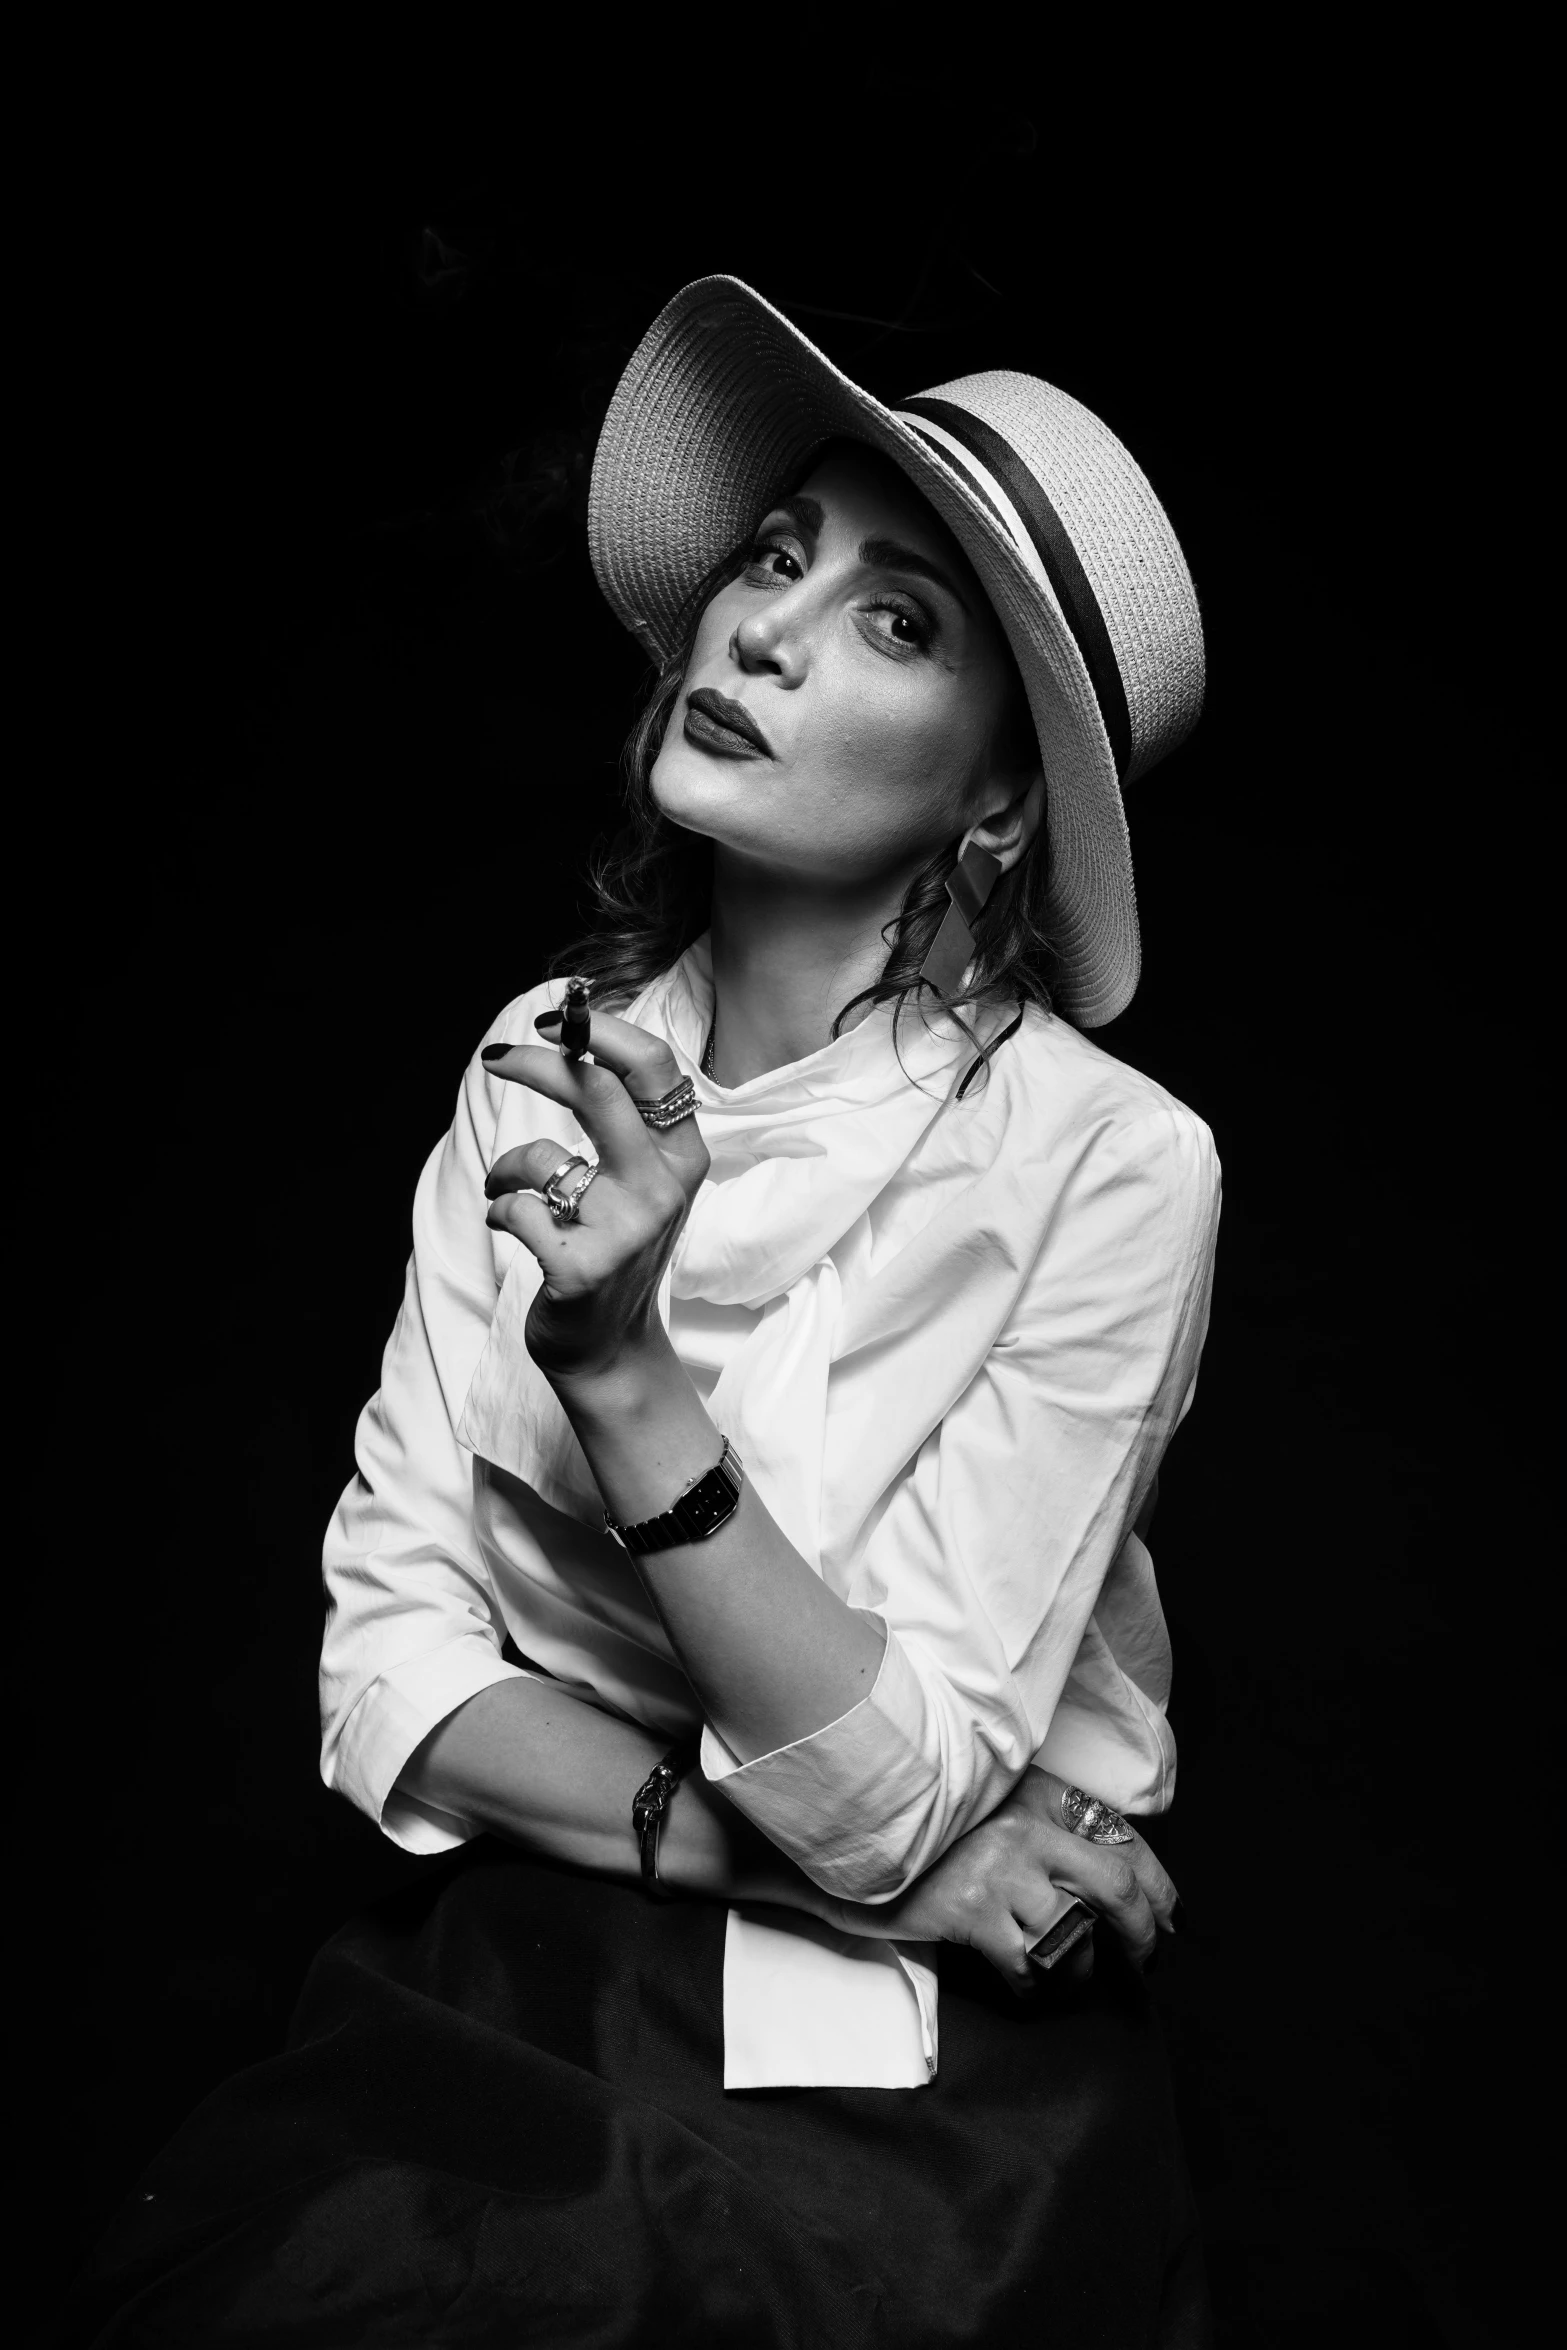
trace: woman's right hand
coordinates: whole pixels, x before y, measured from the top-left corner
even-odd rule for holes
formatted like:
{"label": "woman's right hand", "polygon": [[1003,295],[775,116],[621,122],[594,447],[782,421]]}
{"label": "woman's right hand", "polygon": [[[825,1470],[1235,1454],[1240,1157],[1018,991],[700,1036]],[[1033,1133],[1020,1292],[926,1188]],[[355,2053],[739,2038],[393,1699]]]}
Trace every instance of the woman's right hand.
{"label": "woman's right hand", "polygon": [[[848,1931],[898,1940],[959,1942],[979,1950],[1021,1997],[1040,1981],[1026,1954],[1062,1913],[1064,1895],[1081,1899],[1115,1935],[1139,1971],[1152,1958],[1160,1929],[1173,1932],[1177,1890],[1134,1824],[1132,1842],[1103,1846],[1072,1833],[1063,1820],[1062,1799],[1068,1785],[1049,1771],[1031,1766],[997,1811],[958,1840],[906,1893],[885,1904],[833,1903],[831,1921]],[[1092,1941],[1086,1941],[1063,1962],[1066,1972],[1086,1975],[1092,1968]]]}
{"label": "woman's right hand", "polygon": [[[527,1315],[528,1350],[548,1380],[583,1390],[642,1348],[665,1371],[669,1349],[655,1303],[660,1280],[710,1163],[694,1114],[662,1129],[646,1123],[637,1101],[659,1101],[680,1085],[682,1072],[666,1040],[632,1023],[595,1009],[590,1026],[592,1061],[569,1061],[553,1046],[499,1043],[483,1048],[488,1075],[531,1090],[569,1111],[596,1153],[596,1180],[569,1221],[557,1222],[540,1194],[547,1177],[579,1155],[560,1141],[542,1137],[502,1153],[487,1175],[488,1225],[511,1234],[536,1256],[543,1276]],[[534,1026],[552,1040],[561,1033],[560,1014],[546,1011]]]}

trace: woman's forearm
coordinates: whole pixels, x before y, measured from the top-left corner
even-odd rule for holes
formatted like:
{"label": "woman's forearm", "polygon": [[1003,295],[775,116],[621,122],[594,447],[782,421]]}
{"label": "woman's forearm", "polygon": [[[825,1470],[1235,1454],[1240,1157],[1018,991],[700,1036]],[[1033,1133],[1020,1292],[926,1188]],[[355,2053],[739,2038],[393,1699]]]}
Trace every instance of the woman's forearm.
{"label": "woman's forearm", "polygon": [[[398,1778],[398,1790],[428,1806],[480,1824],[536,1853],[630,1883],[640,1880],[640,1859],[631,1821],[631,1798],[671,1742],[658,1734],[618,1720],[546,1681],[510,1678],[481,1691],[455,1710],[423,1741]],[[681,1784],[667,1811],[659,1844],[659,1876],[674,1890],[718,1899],[769,1902],[826,1914],[826,1898],[695,1770]]]}
{"label": "woman's forearm", "polygon": [[[548,1379],[576,1432],[611,1516],[626,1524],[663,1514],[684,1490],[716,1465],[719,1448],[713,1423],[669,1340],[656,1300],[682,1226],[711,1168],[697,1118],[683,1113],[667,1123],[639,1115],[639,1106],[672,1100],[683,1077],[667,1041],[607,1012],[591,1016],[592,1059],[500,1041],[484,1049],[490,1073],[569,1109],[599,1155],[568,1202],[544,1196],[562,1162],[559,1144],[544,1137],[499,1153],[486,1175],[487,1222],[523,1243],[540,1266],[541,1281],[528,1306],[525,1333],[532,1364]],[[638,1560],[640,1574],[709,1721],[743,1762],[808,1736],[841,1717],[870,1692],[886,1646],[882,1626],[840,1602],[774,1523],[754,1489],[747,1488],[736,1516],[711,1539]],[[553,1014],[537,1023],[542,1034],[561,1024]]]}
{"label": "woman's forearm", "polygon": [[[715,1728],[742,1763],[814,1733],[847,1712],[871,1690],[882,1662],[884,1629],[837,1597],[787,1539],[749,1483],[734,1516],[708,1540],[641,1557],[635,1562],[684,1669]],[[718,1443],[714,1423],[661,1330],[593,1379],[560,1380],[556,1386],[612,1516],[627,1523],[662,1513],[692,1481],[715,1465]]]}
{"label": "woman's forearm", "polygon": [[[1025,1952],[1075,1895],[1104,1917],[1141,1965],[1173,1913],[1174,1889],[1140,1837],[1130,1847],[1102,1848],[1072,1834],[1061,1821],[1062,1782],[1035,1768],[983,1826],[971,1831],[895,1903],[864,1905],[826,1896],[695,1772],[680,1783],[666,1814],[659,1845],[659,1876],[672,1891],[716,1900],[768,1904],[806,1912],[853,1936],[921,1942],[954,1940],[972,1943],[1015,1985],[1031,1979]],[[482,1824],[528,1849],[631,1884],[640,1880],[640,1864],[630,1820],[631,1796],[669,1744],[658,1734],[621,1722],[548,1683],[513,1678],[477,1693],[428,1736],[399,1776],[399,1790],[433,1807]]]}

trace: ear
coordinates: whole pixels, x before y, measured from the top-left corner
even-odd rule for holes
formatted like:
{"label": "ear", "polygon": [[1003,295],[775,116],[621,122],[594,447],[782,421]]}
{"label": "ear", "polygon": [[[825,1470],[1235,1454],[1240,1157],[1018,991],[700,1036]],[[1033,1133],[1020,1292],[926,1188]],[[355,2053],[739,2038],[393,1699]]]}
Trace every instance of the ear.
{"label": "ear", "polygon": [[1043,818],[1045,802],[1045,783],[1042,771],[1036,770],[1024,787],[1000,809],[969,829],[963,838],[959,854],[974,844],[998,860],[1003,874],[1013,869],[1031,849]]}

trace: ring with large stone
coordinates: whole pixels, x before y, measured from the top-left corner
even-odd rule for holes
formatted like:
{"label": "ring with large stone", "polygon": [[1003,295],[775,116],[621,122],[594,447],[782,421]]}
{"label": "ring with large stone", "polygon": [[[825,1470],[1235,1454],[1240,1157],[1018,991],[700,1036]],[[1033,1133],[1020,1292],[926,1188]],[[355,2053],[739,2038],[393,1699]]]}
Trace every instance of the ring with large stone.
{"label": "ring with large stone", "polygon": [[1100,1845],[1119,1845],[1134,1841],[1134,1831],[1123,1817],[1101,1801],[1075,1786],[1068,1786],[1062,1791],[1061,1808],[1063,1823],[1073,1834]]}
{"label": "ring with large stone", "polygon": [[[557,1225],[564,1225],[577,1217],[582,1199],[599,1170],[597,1165],[574,1153],[562,1161],[540,1187],[540,1194]],[[574,1169],[582,1169],[581,1173],[569,1184],[562,1181]]]}
{"label": "ring with large stone", "polygon": [[656,1130],[663,1131],[694,1115],[697,1104],[694,1083],[689,1077],[684,1077],[668,1094],[656,1100],[646,1100],[633,1096],[633,1103],[645,1124]]}

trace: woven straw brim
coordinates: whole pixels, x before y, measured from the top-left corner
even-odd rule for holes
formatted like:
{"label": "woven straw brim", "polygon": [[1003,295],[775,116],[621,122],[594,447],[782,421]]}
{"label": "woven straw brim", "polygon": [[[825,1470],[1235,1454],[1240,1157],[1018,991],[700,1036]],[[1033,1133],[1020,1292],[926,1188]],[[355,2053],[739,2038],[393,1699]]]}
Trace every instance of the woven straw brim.
{"label": "woven straw brim", "polygon": [[600,586],[617,617],[661,659],[679,643],[694,590],[709,570],[745,540],[774,501],[797,487],[813,453],[831,438],[852,438],[881,450],[905,472],[958,540],[991,600],[1019,669],[1036,727],[1047,784],[1050,879],[1046,923],[1060,963],[1055,1003],[1081,1029],[1102,1025],[1124,1009],[1138,986],[1140,943],[1130,850],[1114,756],[1083,656],[1054,594],[1031,573],[1001,524],[928,442],[844,375],[781,314],[735,278],[713,277],[687,286],[661,314],[637,350],[611,402],[595,457],[589,508],[590,553]]}

